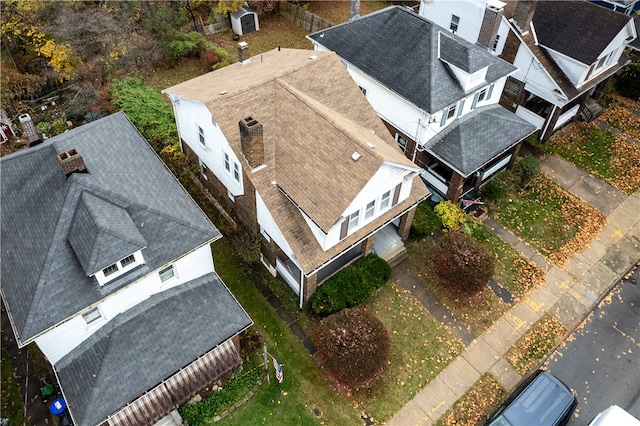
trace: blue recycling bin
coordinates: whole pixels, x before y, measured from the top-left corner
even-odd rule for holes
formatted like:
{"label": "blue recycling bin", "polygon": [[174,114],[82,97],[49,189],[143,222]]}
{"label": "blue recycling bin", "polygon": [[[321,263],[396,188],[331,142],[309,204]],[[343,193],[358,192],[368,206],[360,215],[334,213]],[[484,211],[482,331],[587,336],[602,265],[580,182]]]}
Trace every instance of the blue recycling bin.
{"label": "blue recycling bin", "polygon": [[58,416],[62,415],[65,411],[67,406],[65,400],[62,398],[57,398],[52,402],[50,406],[50,410],[51,414]]}

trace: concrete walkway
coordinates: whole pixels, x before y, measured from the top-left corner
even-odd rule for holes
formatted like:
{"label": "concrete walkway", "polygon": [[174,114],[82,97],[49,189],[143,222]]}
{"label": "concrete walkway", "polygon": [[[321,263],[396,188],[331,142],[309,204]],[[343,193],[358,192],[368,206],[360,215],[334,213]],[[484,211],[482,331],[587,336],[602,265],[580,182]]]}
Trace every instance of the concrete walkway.
{"label": "concrete walkway", "polygon": [[503,356],[516,340],[547,312],[554,315],[569,329],[575,327],[619,279],[640,260],[640,191],[628,196],[560,158],[553,156],[542,156],[541,169],[564,188],[593,205],[607,217],[607,225],[590,245],[562,267],[556,266],[527,252],[528,246],[496,223],[486,223],[506,241],[518,248],[547,270],[546,282],[513,307],[490,329],[467,345],[465,352],[455,360],[388,421],[387,425],[398,426],[419,425],[430,426],[451,407],[484,373],[489,372],[509,391],[523,378],[507,363]]}

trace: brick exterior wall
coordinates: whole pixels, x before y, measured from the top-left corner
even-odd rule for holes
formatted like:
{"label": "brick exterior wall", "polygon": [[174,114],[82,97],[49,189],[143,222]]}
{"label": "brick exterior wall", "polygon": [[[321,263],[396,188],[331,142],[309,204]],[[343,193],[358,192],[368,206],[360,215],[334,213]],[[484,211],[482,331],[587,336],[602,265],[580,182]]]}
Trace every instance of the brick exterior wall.
{"label": "brick exterior wall", "polygon": [[[530,24],[534,15],[538,0],[510,0],[507,4],[510,6],[509,11],[513,10],[513,15],[511,16],[507,15],[507,17],[511,17],[515,20],[518,27],[524,32],[530,31]],[[508,4],[510,3],[515,3],[515,7]]]}
{"label": "brick exterior wall", "polygon": [[521,43],[517,36],[510,31],[508,32],[507,38],[500,57],[506,61],[512,64],[515,60],[520,44]]}
{"label": "brick exterior wall", "polygon": [[457,202],[462,193],[464,182],[464,178],[460,175],[454,172],[453,173],[450,180],[448,190],[446,196],[447,199],[455,203]]}
{"label": "brick exterior wall", "polygon": [[251,167],[254,168],[264,164],[264,152],[263,127],[261,123],[251,117],[247,117],[239,122],[239,127],[240,131],[242,152]]}
{"label": "brick exterior wall", "polygon": [[491,49],[493,49],[496,37],[503,14],[503,10],[494,10],[487,7],[485,10],[483,19],[477,42]]}
{"label": "brick exterior wall", "polygon": [[364,256],[365,256],[373,251],[375,243],[375,239],[376,235],[374,234],[369,237],[362,242],[361,250],[360,253]]}
{"label": "brick exterior wall", "polygon": [[403,242],[406,242],[409,237],[412,223],[416,212],[416,208],[414,208],[405,213],[401,218],[399,225],[398,232]]}
{"label": "brick exterior wall", "polygon": [[317,279],[317,273],[309,277],[303,277],[304,281],[303,292],[303,299],[306,304],[311,296],[316,290],[318,286]]}

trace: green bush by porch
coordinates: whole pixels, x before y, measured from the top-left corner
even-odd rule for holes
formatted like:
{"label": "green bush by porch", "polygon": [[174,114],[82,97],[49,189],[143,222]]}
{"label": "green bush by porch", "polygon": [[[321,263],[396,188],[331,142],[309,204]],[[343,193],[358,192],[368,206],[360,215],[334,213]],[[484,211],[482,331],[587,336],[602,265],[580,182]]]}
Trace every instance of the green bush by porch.
{"label": "green bush by porch", "polygon": [[387,262],[372,253],[355,261],[352,265],[342,270],[322,284],[310,298],[310,305],[313,312],[320,315],[328,315],[339,311],[343,309],[356,306],[365,301],[391,277],[391,268]]}

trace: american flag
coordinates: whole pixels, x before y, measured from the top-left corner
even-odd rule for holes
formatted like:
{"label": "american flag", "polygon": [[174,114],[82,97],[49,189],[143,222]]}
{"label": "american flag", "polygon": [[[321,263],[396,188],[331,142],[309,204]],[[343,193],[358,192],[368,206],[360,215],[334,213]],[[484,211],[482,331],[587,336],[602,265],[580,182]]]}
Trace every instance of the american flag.
{"label": "american flag", "polygon": [[283,382],[283,377],[282,366],[277,362],[275,358],[272,357],[273,361],[273,363],[276,373],[276,378],[280,384],[281,383]]}

